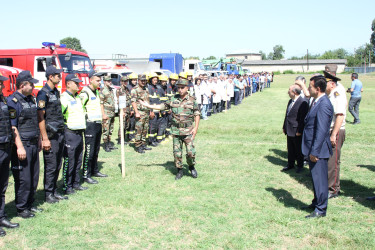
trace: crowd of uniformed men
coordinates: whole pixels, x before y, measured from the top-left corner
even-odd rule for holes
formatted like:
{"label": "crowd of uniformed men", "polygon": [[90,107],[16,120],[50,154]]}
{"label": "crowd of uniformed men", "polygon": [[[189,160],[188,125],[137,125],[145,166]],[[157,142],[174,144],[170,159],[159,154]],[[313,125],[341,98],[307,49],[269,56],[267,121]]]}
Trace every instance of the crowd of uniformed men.
{"label": "crowd of uniformed men", "polygon": [[[80,169],[83,168],[82,175],[84,183],[93,184],[99,183],[91,177],[108,177],[99,171],[98,156],[102,136],[106,153],[117,148],[111,140],[115,118],[115,99],[111,78],[101,73],[90,72],[89,77],[89,84],[79,92],[79,85],[82,81],[74,73],[65,77],[66,91],[61,94],[57,88],[61,80],[62,70],[50,65],[46,70],[47,82],[34,99],[33,95],[34,85],[38,80],[34,79],[29,71],[21,71],[16,80],[16,91],[6,99],[2,94],[3,83],[7,78],[0,75],[0,166],[0,188],[1,192],[0,207],[0,237],[7,234],[1,227],[16,228],[19,224],[10,222],[5,212],[5,194],[8,184],[10,162],[15,185],[15,201],[18,217],[31,218],[43,210],[34,205],[34,198],[39,180],[39,152],[43,149],[45,202],[54,203],[67,199],[70,194],[88,189],[81,185]],[[173,151],[175,164],[177,169],[176,180],[183,178],[182,147],[185,143],[187,163],[192,177],[197,178],[197,172],[195,168],[195,150],[193,142],[198,129],[201,112],[204,119],[209,115],[229,109],[231,101],[238,104],[242,98],[251,94],[254,82],[250,76],[223,76],[210,78],[206,75],[199,75],[193,84],[192,74],[182,72],[180,75],[172,74],[168,77],[164,75],[148,74],[139,75],[133,74],[121,78],[121,86],[116,92],[117,97],[126,96],[126,107],[124,111],[124,130],[126,142],[134,146],[136,152],[143,153],[147,150],[151,150],[150,146],[155,147],[169,136],[173,134]],[[62,166],[64,195],[57,192],[57,181]],[[254,85],[255,89],[262,90],[261,86]],[[120,130],[117,142],[120,144]],[[104,84],[99,92],[102,79]]]}

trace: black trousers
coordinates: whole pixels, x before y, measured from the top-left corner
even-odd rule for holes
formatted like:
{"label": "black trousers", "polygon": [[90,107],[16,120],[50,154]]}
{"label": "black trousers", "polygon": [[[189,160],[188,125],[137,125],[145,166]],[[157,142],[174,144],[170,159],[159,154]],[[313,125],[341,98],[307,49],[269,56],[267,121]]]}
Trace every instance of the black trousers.
{"label": "black trousers", "polygon": [[288,158],[288,166],[290,167],[294,167],[295,163],[296,160],[297,162],[297,168],[303,168],[304,161],[304,157],[301,150],[302,138],[302,136],[294,136],[296,137],[287,136],[287,140]]}
{"label": "black trousers", "polygon": [[165,137],[165,135],[168,123],[168,114],[166,113],[161,113],[161,115],[158,119],[158,127],[157,138],[157,142],[161,142]]}
{"label": "black trousers", "polygon": [[152,142],[156,142],[156,138],[158,131],[158,126],[159,112],[156,112],[154,117],[153,119],[149,119],[149,126],[148,141],[150,145]]}
{"label": "black trousers", "polygon": [[[169,136],[171,134],[170,131],[171,126],[172,122],[172,113],[168,114],[168,113],[166,114],[167,118],[167,123],[166,134],[165,132],[166,136]],[[201,110],[201,107],[198,109]]]}
{"label": "black trousers", "polygon": [[83,164],[83,178],[88,178],[92,176],[92,174],[95,174],[99,172],[97,161],[100,148],[101,137],[102,133],[102,124],[100,123],[91,122],[87,121],[86,124],[86,129],[84,134],[85,136],[85,150]]}
{"label": "black trousers", "polygon": [[79,172],[82,164],[83,150],[83,130],[75,131],[71,131],[67,129],[65,131],[65,146],[64,150],[63,179],[63,190],[70,190],[74,187],[78,187],[80,184],[80,179]]}
{"label": "black trousers", "polygon": [[58,132],[49,138],[51,145],[51,149],[48,151],[43,151],[44,167],[44,188],[46,197],[51,194],[55,194],[57,187],[57,181],[62,164],[62,160],[64,148],[64,132]]}
{"label": "black trousers", "polygon": [[5,195],[8,185],[9,173],[10,153],[10,143],[4,143],[6,144],[1,144],[0,155],[0,190],[1,194],[0,201],[0,220],[1,220],[6,217],[6,214],[4,209],[5,207]]}
{"label": "black trousers", "polygon": [[131,141],[134,139],[135,135],[135,125],[136,121],[135,119],[135,115],[133,114],[130,118],[130,126],[128,128],[127,132],[129,135],[128,137],[130,142]]}
{"label": "black trousers", "polygon": [[15,187],[15,202],[18,213],[19,212],[32,207],[34,200],[34,196],[36,192],[39,180],[39,173],[40,169],[39,160],[39,152],[37,144],[30,144],[27,142],[23,142],[26,153],[26,159],[21,161],[18,159],[17,152],[17,148],[14,146],[12,149],[11,163],[12,169],[12,173],[14,177]]}
{"label": "black trousers", "polygon": [[215,114],[220,112],[220,103],[213,103],[213,114]]}

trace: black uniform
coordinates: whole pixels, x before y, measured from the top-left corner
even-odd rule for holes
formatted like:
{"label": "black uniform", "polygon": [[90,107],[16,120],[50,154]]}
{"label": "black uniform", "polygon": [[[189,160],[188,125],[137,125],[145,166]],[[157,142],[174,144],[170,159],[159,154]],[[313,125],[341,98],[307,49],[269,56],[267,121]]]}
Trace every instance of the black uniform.
{"label": "black uniform", "polygon": [[34,196],[38,185],[39,177],[39,156],[38,143],[40,135],[36,104],[34,99],[31,95],[25,96],[17,91],[7,99],[8,103],[9,113],[11,120],[11,125],[17,128],[23,145],[26,152],[26,159],[22,161],[18,159],[16,146],[12,147],[11,161],[12,171],[15,183],[15,200],[17,211],[21,212],[25,210],[29,210],[32,206],[34,201]]}
{"label": "black uniform", "polygon": [[44,165],[44,186],[46,198],[47,197],[52,194],[53,195],[56,193],[57,181],[62,164],[63,153],[64,149],[64,122],[60,100],[60,94],[57,88],[52,89],[46,84],[38,93],[37,98],[38,110],[45,110],[45,120],[47,135],[49,140],[51,144],[51,149],[48,151],[43,151]]}
{"label": "black uniform", "polygon": [[0,203],[0,221],[5,218],[6,218],[6,214],[4,210],[5,206],[5,193],[7,189],[9,176],[9,170],[11,142],[12,136],[11,127],[8,108],[6,100],[3,95],[0,95],[0,190],[1,194]]}
{"label": "black uniform", "polygon": [[[149,121],[149,129],[148,138],[149,144],[156,142],[156,138],[158,130],[158,121],[160,113],[158,110],[155,110],[154,113],[155,115],[153,119],[150,118]],[[160,104],[159,96],[158,95],[157,86],[154,85],[150,83],[148,86],[149,94],[149,98],[151,106],[152,105],[157,104],[155,105]]]}

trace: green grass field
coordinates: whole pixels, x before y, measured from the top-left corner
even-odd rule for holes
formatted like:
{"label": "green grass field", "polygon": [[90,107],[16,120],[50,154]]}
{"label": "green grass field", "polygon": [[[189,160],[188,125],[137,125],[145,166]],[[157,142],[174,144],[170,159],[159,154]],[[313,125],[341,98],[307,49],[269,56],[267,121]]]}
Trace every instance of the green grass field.
{"label": "green grass field", "polygon": [[[120,150],[108,154],[101,149],[99,157],[101,172],[108,174],[109,178],[99,179],[99,185],[90,185],[88,190],[70,196],[68,200],[52,205],[43,203],[44,193],[42,189],[43,177],[42,172],[36,204],[45,210],[32,219],[24,220],[15,216],[13,177],[11,177],[6,197],[6,210],[13,221],[21,223],[19,229],[7,230],[7,236],[0,239],[0,249],[44,249],[151,248],[155,249],[174,248],[235,248],[269,248],[273,249],[302,248],[375,249],[375,220],[374,216],[375,202],[366,201],[365,197],[375,195],[375,118],[374,114],[375,94],[375,75],[360,76],[364,89],[360,111],[361,125],[347,124],[346,139],[342,151],[341,177],[342,195],[338,198],[329,201],[327,217],[316,220],[308,220],[304,218],[308,213],[300,208],[311,203],[313,196],[311,181],[307,175],[307,167],[301,175],[291,171],[284,173],[279,171],[286,165],[286,139],[282,132],[282,124],[288,99],[287,89],[297,75],[281,75],[276,77],[271,88],[245,99],[242,105],[212,117],[207,121],[202,121],[196,139],[198,179],[193,179],[186,169],[183,179],[176,182],[171,142],[166,143],[143,155],[136,154],[131,147],[126,147],[126,179],[121,178],[120,165]],[[350,87],[350,75],[341,75],[345,87]],[[348,113],[347,120],[352,121],[352,116]],[[114,133],[117,138],[117,126]]]}

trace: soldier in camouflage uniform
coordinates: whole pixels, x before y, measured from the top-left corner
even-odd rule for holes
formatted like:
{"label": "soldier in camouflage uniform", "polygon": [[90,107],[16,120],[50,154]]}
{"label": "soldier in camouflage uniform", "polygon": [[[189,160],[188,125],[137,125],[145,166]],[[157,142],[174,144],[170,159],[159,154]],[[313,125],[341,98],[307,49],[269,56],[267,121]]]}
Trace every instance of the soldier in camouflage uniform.
{"label": "soldier in camouflage uniform", "polygon": [[148,108],[141,104],[141,101],[149,102],[149,94],[148,90],[146,86],[147,80],[146,75],[138,75],[138,85],[132,89],[131,94],[131,104],[134,110],[135,114],[136,122],[135,129],[136,133],[135,138],[135,148],[136,152],[141,153],[145,153],[144,149],[145,150],[150,150],[152,149],[146,146],[146,138],[148,130],[150,111]]}
{"label": "soldier in camouflage uniform", "polygon": [[196,99],[188,94],[188,81],[184,79],[180,79],[177,83],[179,94],[174,95],[171,100],[159,105],[151,105],[142,101],[140,103],[149,108],[163,110],[168,109],[172,109],[172,120],[171,133],[173,136],[173,150],[175,165],[178,170],[176,176],[176,180],[183,178],[182,150],[183,144],[185,144],[187,153],[186,156],[189,167],[193,178],[197,178],[197,172],[195,168],[195,148],[193,142],[198,129],[200,118],[200,113]]}
{"label": "soldier in camouflage uniform", "polygon": [[[121,78],[121,86],[116,92],[117,99],[119,102],[119,97],[122,96],[126,96],[126,107],[124,110],[124,115],[123,124],[125,139],[125,144],[127,144],[129,134],[125,132],[129,129],[130,125],[131,103],[131,96],[129,90],[128,92],[127,84],[128,78],[129,77],[125,76]],[[118,144],[121,144],[121,131],[120,126],[119,124],[118,137]],[[120,123],[120,118],[119,121]]]}
{"label": "soldier in camouflage uniform", "polygon": [[114,95],[113,90],[111,86],[111,77],[106,75],[103,79],[104,83],[104,87],[103,88],[100,92],[100,102],[101,106],[102,118],[103,136],[104,148],[106,152],[110,152],[113,149],[117,149],[111,142],[111,136],[113,132],[114,123],[115,117],[115,108]]}

